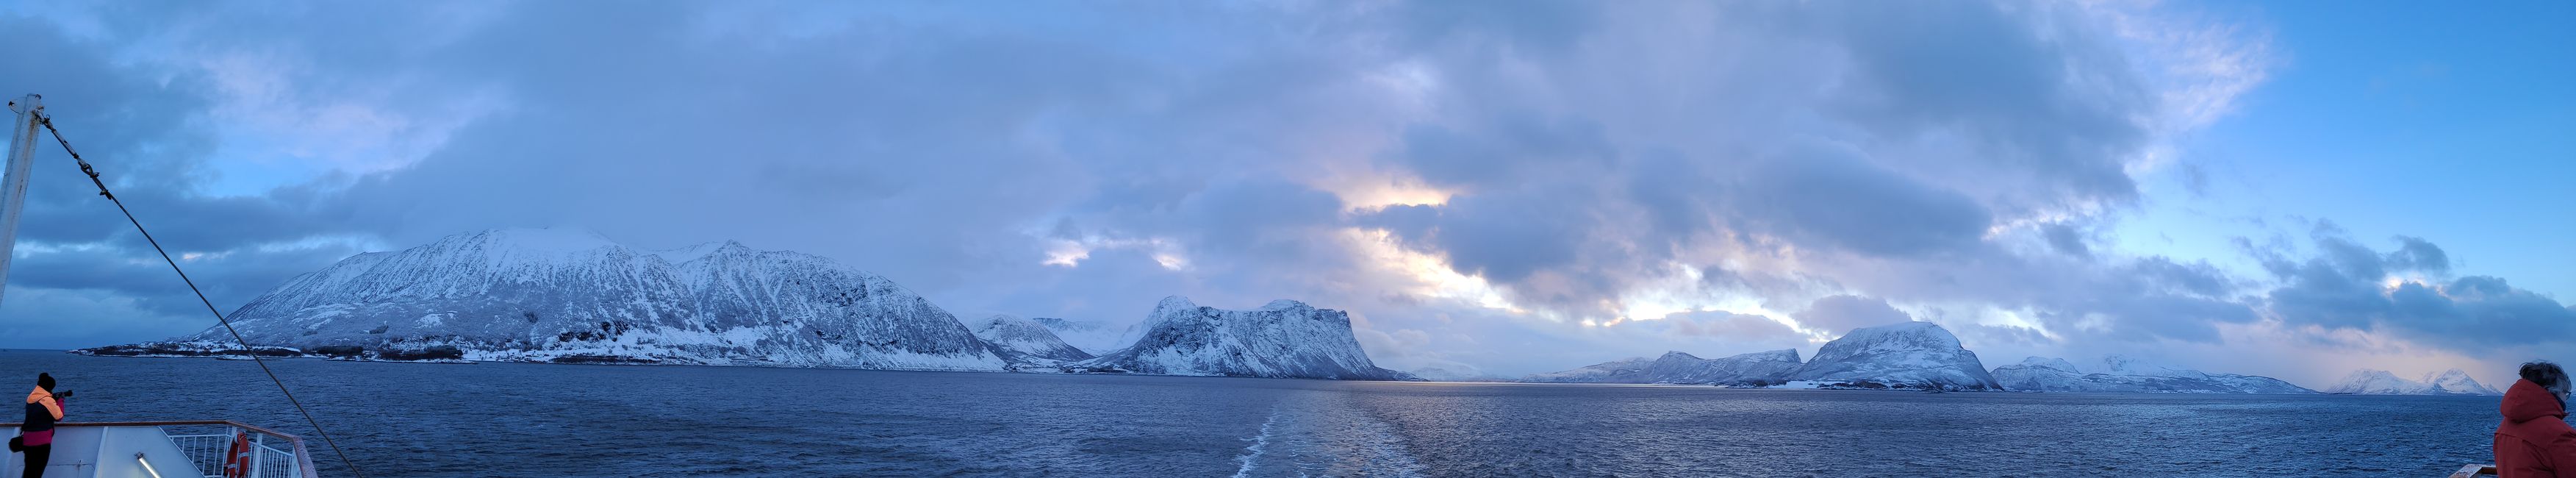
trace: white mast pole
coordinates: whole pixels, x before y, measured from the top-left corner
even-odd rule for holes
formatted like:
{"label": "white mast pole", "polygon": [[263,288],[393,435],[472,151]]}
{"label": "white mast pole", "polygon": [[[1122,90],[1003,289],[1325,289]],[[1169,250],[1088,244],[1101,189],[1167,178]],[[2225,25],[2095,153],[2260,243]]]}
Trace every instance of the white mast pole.
{"label": "white mast pole", "polygon": [[0,290],[5,290],[8,267],[14,255],[14,244],[28,183],[38,131],[42,126],[38,121],[42,108],[39,95],[30,94],[8,102],[9,110],[17,115],[10,135],[5,166],[0,166]]}

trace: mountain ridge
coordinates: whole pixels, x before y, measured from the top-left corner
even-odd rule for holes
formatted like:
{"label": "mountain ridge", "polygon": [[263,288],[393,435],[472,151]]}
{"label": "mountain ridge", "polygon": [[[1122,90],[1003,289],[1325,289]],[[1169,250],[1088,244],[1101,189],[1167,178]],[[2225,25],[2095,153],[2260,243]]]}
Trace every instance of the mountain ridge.
{"label": "mountain ridge", "polygon": [[[971,327],[924,297],[888,279],[818,256],[790,251],[759,251],[730,240],[663,250],[631,248],[586,230],[497,229],[453,235],[403,250],[354,254],[322,269],[294,277],[229,313],[233,325],[265,356],[328,356],[367,360],[422,360],[757,366],[969,371],[1065,371],[1058,366],[1098,356],[1068,344],[1043,322],[1005,316],[988,318]],[[1409,378],[1401,373],[1378,369],[1358,347],[1345,313],[1281,299],[1260,309],[1271,314],[1303,314],[1320,325],[1302,340],[1278,343],[1263,352],[1295,357],[1318,356],[1349,367],[1325,375],[1195,368],[1184,373],[1305,378]],[[226,329],[214,328],[161,341],[75,350],[90,355],[147,356],[221,356],[242,354]],[[1310,342],[1333,350],[1302,350]]]}
{"label": "mountain ridge", "polygon": [[1714,359],[1704,359],[1681,351],[1671,351],[1652,359],[1641,357],[1608,362],[1566,371],[1530,375],[1519,380],[1525,382],[1560,383],[1642,383],[1742,385],[1768,383],[1780,380],[1803,364],[1794,348],[1769,351],[1755,352]]}
{"label": "mountain ridge", "polygon": [[2102,359],[2103,367],[2087,370],[2061,358],[2028,357],[2020,363],[1998,367],[1991,373],[2008,390],[2045,391],[2160,393],[2315,393],[2315,391],[2271,377],[2222,373],[2208,373],[2195,370],[2143,365],[2126,356],[2112,355]]}
{"label": "mountain ridge", "polygon": [[2464,371],[2454,368],[2438,373],[2427,373],[2422,380],[2412,380],[2399,377],[2389,371],[2365,368],[2356,370],[2334,385],[2319,391],[2324,393],[2370,395],[2502,395],[2499,391],[2485,386],[2469,378]]}

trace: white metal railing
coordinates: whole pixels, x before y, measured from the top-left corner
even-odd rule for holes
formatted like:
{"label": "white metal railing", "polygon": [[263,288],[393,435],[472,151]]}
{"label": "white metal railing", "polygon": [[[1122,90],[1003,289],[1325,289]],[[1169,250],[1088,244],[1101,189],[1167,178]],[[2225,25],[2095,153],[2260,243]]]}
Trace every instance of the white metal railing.
{"label": "white metal railing", "polygon": [[[255,426],[229,421],[174,421],[170,422],[142,422],[58,423],[56,427],[158,426],[203,476],[211,478],[225,478],[226,457],[230,455],[237,439],[246,440],[247,468],[242,476],[250,478],[316,478],[307,449],[300,437]],[[14,426],[18,423],[0,423],[0,426]]]}
{"label": "white metal railing", "polygon": [[[280,449],[275,446],[288,444],[285,439],[272,439],[269,433],[232,426],[172,425],[163,427],[173,443],[177,445],[202,475],[209,477],[225,477],[227,459],[231,454],[237,438],[250,440],[246,447],[247,469],[243,476],[251,478],[298,478],[301,472],[298,468],[303,461],[297,459],[293,452]],[[217,431],[220,433],[194,434],[175,434],[181,428],[197,429],[192,431]]]}
{"label": "white metal railing", "polygon": [[234,436],[230,434],[194,434],[186,435],[172,434],[168,437],[181,451],[201,474],[212,477],[220,477],[222,457],[228,452]]}

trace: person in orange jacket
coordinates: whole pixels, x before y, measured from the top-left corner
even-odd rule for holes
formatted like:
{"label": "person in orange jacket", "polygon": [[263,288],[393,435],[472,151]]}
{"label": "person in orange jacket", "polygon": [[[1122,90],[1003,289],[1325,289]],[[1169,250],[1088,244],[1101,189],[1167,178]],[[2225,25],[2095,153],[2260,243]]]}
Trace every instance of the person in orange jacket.
{"label": "person in orange jacket", "polygon": [[2493,451],[2499,478],[2555,477],[2576,478],[2576,431],[2565,420],[2565,401],[2570,391],[2570,378],[2560,366],[2546,361],[2535,361],[2523,365],[2518,372],[2522,379],[2509,388],[2499,408],[2504,418],[2494,435]]}
{"label": "person in orange jacket", "polygon": [[55,422],[64,417],[63,402],[64,397],[54,394],[55,381],[48,373],[39,373],[37,386],[26,399],[26,418],[19,426],[20,436],[9,441],[10,451],[25,453],[23,478],[39,478],[49,460]]}

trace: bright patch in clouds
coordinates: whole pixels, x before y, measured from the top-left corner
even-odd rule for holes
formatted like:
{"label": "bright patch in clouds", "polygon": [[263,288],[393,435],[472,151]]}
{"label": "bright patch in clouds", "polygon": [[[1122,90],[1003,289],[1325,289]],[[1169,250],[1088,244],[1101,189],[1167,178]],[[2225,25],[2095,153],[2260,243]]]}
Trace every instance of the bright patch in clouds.
{"label": "bright patch in clouds", "polygon": [[1344,229],[1342,237],[1365,254],[1364,264],[1373,264],[1380,270],[1408,279],[1414,286],[1408,293],[1416,296],[1452,300],[1484,308],[1505,311],[1514,314],[1525,314],[1530,312],[1511,303],[1501,291],[1479,277],[1460,274],[1438,257],[1408,250],[1397,245],[1387,231],[1355,228]]}

